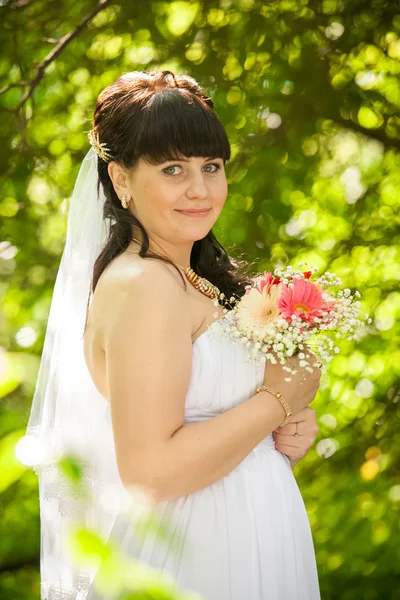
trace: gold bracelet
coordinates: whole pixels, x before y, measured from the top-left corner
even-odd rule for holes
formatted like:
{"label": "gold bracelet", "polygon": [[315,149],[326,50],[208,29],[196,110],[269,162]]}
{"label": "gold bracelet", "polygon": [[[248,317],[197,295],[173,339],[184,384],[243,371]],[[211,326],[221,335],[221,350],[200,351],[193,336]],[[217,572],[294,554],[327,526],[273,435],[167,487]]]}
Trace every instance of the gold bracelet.
{"label": "gold bracelet", "polygon": [[282,394],[271,388],[267,386],[263,385],[259,387],[258,387],[256,391],[257,393],[261,391],[265,391],[269,392],[275,396],[279,401],[283,407],[285,411],[286,415],[285,419],[282,424],[281,422],[280,428],[286,425],[289,421],[292,415],[291,409],[283,397]]}

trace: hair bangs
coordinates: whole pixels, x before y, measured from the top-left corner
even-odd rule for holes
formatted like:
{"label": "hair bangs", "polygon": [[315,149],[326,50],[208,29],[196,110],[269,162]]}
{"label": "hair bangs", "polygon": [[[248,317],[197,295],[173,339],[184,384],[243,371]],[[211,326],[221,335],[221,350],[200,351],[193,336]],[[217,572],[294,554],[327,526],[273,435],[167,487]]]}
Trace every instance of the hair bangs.
{"label": "hair bangs", "polygon": [[188,98],[179,89],[175,88],[155,94],[139,113],[140,123],[137,132],[134,154],[136,160],[140,157],[150,164],[156,165],[172,160],[177,160],[194,156],[203,156],[209,158],[222,158],[224,162],[230,159],[230,145],[224,128],[214,112],[209,109],[201,102],[192,96]]}

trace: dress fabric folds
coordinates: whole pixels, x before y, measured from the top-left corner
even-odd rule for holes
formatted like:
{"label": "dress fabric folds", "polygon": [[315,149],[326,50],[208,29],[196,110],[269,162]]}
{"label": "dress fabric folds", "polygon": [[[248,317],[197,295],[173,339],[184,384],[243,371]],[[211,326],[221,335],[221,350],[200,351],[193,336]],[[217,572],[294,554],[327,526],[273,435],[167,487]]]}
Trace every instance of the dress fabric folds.
{"label": "dress fabric folds", "polygon": [[[127,556],[144,562],[160,571],[172,575],[177,581],[179,591],[192,590],[206,600],[320,600],[319,583],[312,534],[305,505],[287,456],[276,450],[271,432],[236,468],[220,480],[197,492],[158,504],[156,508],[160,526],[165,521],[177,535],[178,544],[172,544],[173,540],[161,542],[151,534],[139,541],[127,524],[123,515],[116,520],[110,536]],[[250,350],[226,332],[227,320],[223,317],[196,339],[192,347],[193,358],[192,373],[185,404],[185,424],[211,418],[240,404],[255,394],[257,387],[263,383],[265,359],[258,365],[250,357]],[[113,595],[103,595],[97,590],[95,576],[86,600],[113,600]]]}

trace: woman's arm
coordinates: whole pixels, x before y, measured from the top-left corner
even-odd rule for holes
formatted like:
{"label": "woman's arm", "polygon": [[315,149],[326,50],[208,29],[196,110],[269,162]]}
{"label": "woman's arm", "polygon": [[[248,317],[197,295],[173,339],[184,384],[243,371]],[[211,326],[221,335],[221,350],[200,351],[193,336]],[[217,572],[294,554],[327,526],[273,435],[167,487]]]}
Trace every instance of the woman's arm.
{"label": "woman's arm", "polygon": [[172,435],[168,443],[164,446],[162,454],[154,458],[144,482],[159,502],[195,492],[212,484],[226,476],[242,462],[248,455],[284,418],[285,412],[278,400],[270,392],[261,391],[239,405],[217,416],[204,421],[184,425]]}
{"label": "woman's arm", "polygon": [[104,342],[107,385],[118,467],[121,479],[125,486],[139,486],[150,492],[156,501],[180,497],[206,487],[227,475],[269,434],[282,422],[286,414],[279,401],[270,392],[260,392],[224,413],[200,422],[184,424],[186,397],[192,371],[191,321],[188,297],[162,265],[153,262],[146,266],[146,272],[135,275],[128,281],[112,283],[112,310],[107,313],[107,323],[104,329]]}

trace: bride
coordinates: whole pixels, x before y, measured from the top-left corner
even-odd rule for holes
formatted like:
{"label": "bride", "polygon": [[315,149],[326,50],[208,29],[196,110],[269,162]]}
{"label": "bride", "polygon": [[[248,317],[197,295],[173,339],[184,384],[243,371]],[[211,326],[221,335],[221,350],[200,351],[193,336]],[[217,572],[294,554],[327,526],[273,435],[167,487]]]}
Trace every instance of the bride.
{"label": "bride", "polygon": [[[231,155],[225,130],[213,110],[213,103],[192,77],[154,71],[126,73],[101,92],[96,104],[90,137],[91,147],[79,173],[70,207],[67,240],[57,280],[28,432],[46,441],[46,451],[35,463],[40,485],[42,540],[42,599],[119,599],[118,589],[107,585],[108,565],[78,566],[69,559],[64,541],[66,525],[82,520],[87,525],[97,525],[107,544],[117,543],[124,558],[138,560],[175,579],[179,588],[191,590],[206,600],[318,600],[320,596],[313,541],[304,503],[291,468],[311,445],[316,427],[314,413],[309,407],[319,388],[320,370],[309,374],[300,369],[289,383],[280,364],[263,364],[261,370],[250,360],[247,347],[236,342],[227,334],[229,298],[242,296],[251,279],[244,263],[230,259],[211,231],[228,197],[225,164]],[[140,539],[129,526],[122,499],[134,490],[142,490],[156,513],[160,527],[167,522],[179,541],[179,552],[148,535]],[[90,509],[68,495],[54,461],[67,450],[82,455],[93,499]],[[127,568],[120,590],[128,589],[131,580]],[[90,295],[82,310],[85,289]],[[291,357],[291,366],[297,366],[298,357]],[[92,193],[98,176],[97,194]]]}

